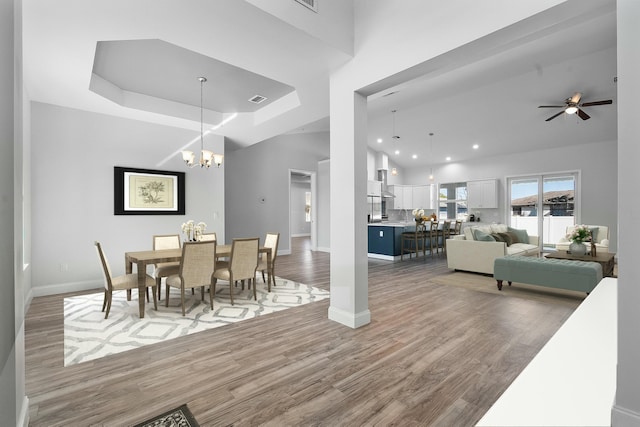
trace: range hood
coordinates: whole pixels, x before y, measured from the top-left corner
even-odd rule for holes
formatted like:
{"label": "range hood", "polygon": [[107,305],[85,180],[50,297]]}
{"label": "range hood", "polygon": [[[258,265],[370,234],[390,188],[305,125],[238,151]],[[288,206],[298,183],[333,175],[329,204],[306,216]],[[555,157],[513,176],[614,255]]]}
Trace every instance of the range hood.
{"label": "range hood", "polygon": [[387,182],[387,172],[389,172],[385,169],[379,169],[378,172],[378,181],[382,181],[382,187],[381,196],[384,198],[395,198],[395,196],[392,192],[388,191]]}

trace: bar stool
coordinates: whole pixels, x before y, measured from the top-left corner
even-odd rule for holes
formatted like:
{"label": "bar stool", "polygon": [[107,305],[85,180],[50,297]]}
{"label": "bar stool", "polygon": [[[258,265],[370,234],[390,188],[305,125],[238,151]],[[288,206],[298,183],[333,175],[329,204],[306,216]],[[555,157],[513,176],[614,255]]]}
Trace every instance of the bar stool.
{"label": "bar stool", "polygon": [[439,230],[438,236],[441,237],[443,254],[444,252],[446,255],[446,239],[450,238],[451,232],[451,221],[444,221],[443,224],[442,230]]}
{"label": "bar stool", "polygon": [[430,253],[432,257],[434,253],[434,247],[437,254],[439,252],[439,246],[438,242],[439,236],[439,225],[438,221],[430,221],[430,225],[428,233]]}
{"label": "bar stool", "polygon": [[401,261],[405,253],[408,253],[410,258],[414,252],[417,258],[418,253],[421,249],[424,257],[426,254],[426,244],[425,246],[426,239],[425,226],[424,222],[416,222],[416,227],[415,231],[406,231],[401,234]]}

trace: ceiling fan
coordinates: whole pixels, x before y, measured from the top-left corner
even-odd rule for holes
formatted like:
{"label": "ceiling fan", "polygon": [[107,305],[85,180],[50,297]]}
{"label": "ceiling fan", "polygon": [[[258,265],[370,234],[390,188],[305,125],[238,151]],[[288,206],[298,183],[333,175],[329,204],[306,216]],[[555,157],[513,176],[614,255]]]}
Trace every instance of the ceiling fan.
{"label": "ceiling fan", "polygon": [[576,92],[572,97],[568,98],[564,101],[565,105],[559,106],[561,105],[542,105],[537,108],[562,108],[563,110],[545,120],[545,121],[549,121],[555,118],[564,113],[571,114],[577,114],[582,120],[587,120],[591,117],[580,108],[601,105],[605,105],[612,104],[612,100],[608,100],[589,102],[580,103],[582,95],[580,92]]}

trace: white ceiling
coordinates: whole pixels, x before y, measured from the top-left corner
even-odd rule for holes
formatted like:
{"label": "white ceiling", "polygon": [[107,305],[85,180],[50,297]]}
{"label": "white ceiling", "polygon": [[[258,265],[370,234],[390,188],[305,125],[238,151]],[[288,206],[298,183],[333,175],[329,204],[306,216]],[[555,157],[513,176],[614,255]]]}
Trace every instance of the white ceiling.
{"label": "white ceiling", "polygon": [[[233,111],[245,111],[214,132],[225,135],[234,146],[246,146],[280,134],[328,130],[330,72],[351,58],[348,54],[307,34],[244,1],[218,2],[199,0],[186,4],[176,0],[87,2],[72,0],[32,0],[23,3],[24,80],[31,100],[200,131],[198,76],[208,77],[204,99],[206,105],[205,122],[214,127]],[[457,161],[486,156],[617,139],[615,3],[601,13],[571,22],[467,65],[426,75],[369,96],[369,145],[375,150],[387,151],[393,161],[404,168],[444,163],[446,155]],[[560,104],[578,90],[583,93],[583,102],[612,99],[614,104],[585,108],[592,119],[583,122],[576,116],[563,115],[549,122],[544,121],[557,111],[535,108],[543,104]],[[239,106],[247,101],[247,93],[264,95],[271,99],[256,110]],[[396,109],[395,132],[401,138],[395,142],[402,155],[393,155],[392,112]],[[434,133],[432,150],[428,133]],[[479,150],[470,148],[476,142]]]}

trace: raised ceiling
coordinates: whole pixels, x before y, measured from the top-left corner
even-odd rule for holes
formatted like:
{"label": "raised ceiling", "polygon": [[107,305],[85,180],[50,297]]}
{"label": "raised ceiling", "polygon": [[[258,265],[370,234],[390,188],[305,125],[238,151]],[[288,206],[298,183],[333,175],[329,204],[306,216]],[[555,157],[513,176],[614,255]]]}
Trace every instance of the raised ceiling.
{"label": "raised ceiling", "polygon": [[[24,81],[31,100],[199,131],[199,75],[207,77],[206,91],[222,90],[226,93],[205,93],[205,123],[217,126],[231,110],[237,108],[238,116],[215,133],[223,134],[235,147],[247,146],[284,133],[328,130],[330,73],[351,59],[351,53],[337,44],[309,34],[246,1],[220,2],[198,0],[185,7],[184,2],[167,0],[150,8],[149,3],[124,0],[93,2],[89,8],[73,0],[32,0],[23,3]],[[426,167],[443,163],[448,155],[453,162],[480,157],[617,139],[615,2],[607,1],[595,12],[582,15],[514,42],[493,53],[459,62],[454,51],[434,60],[454,64],[369,92],[368,143],[372,149],[388,152],[392,161],[403,167]],[[612,105],[589,108],[590,121],[564,115],[550,122],[544,122],[554,111],[538,109],[538,105],[560,103],[577,91],[583,92],[585,101],[613,99]],[[401,156],[393,155],[391,110],[396,109],[396,129]],[[247,94],[268,96],[269,102],[245,110]],[[292,1],[297,13],[314,13]],[[210,69],[222,70],[220,75],[207,75]],[[429,133],[434,133],[432,156]]]}

